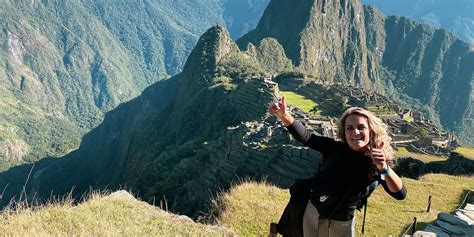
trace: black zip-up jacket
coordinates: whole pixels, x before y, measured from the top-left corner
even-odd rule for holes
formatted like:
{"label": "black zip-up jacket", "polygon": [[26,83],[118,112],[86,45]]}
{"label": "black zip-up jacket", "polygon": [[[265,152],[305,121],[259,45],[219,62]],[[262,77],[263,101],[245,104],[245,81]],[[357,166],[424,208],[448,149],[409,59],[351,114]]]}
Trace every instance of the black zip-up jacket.
{"label": "black zip-up jacket", "polygon": [[323,158],[323,162],[315,178],[315,183],[312,189],[311,203],[317,207],[319,213],[322,218],[330,218],[335,220],[346,221],[354,218],[354,212],[360,201],[362,195],[370,184],[376,181],[383,186],[386,192],[396,199],[401,200],[405,198],[406,194],[406,189],[404,185],[399,192],[391,192],[388,188],[386,183],[379,174],[369,177],[369,169],[372,164],[372,160],[363,153],[351,150],[346,143],[311,133],[300,122],[296,121],[287,128],[294,138],[307,146],[320,152]]}

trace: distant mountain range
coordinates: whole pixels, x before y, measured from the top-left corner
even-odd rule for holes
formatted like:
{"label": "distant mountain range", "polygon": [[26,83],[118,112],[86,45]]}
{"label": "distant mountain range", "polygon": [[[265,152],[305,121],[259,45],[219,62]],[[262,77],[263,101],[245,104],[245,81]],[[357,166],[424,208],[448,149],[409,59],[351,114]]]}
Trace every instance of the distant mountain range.
{"label": "distant mountain range", "polygon": [[237,39],[254,28],[257,24],[270,0],[248,0],[244,1],[240,0],[221,0],[223,5],[224,13],[224,19],[228,30],[230,34],[233,39]]}
{"label": "distant mountain range", "polygon": [[19,1],[5,0],[0,11],[1,22],[0,43],[0,171],[13,165],[33,161],[46,156],[60,156],[77,147],[83,134],[100,123],[105,113],[118,105],[139,95],[147,86],[181,71],[186,58],[203,32],[213,25],[227,23],[237,37],[247,30],[250,22],[258,19],[252,12],[265,7],[261,1],[207,0],[202,1],[188,0],[169,1],[153,0],[131,1],[127,0],[113,1],[104,0],[96,1],[83,0],[79,1]]}

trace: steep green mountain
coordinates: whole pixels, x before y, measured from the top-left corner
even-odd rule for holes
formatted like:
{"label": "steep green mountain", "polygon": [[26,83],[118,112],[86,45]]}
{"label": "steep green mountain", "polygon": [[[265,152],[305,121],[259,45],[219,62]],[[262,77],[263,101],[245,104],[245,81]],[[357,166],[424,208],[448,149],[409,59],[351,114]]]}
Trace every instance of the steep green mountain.
{"label": "steep green mountain", "polygon": [[[25,190],[27,199],[41,198],[68,193],[73,188],[74,194],[80,195],[91,187],[98,188],[125,186],[131,188],[145,200],[166,198],[172,211],[198,216],[217,191],[229,187],[231,183],[240,177],[266,177],[276,183],[287,186],[291,184],[294,178],[312,174],[319,158],[315,152],[299,146],[280,126],[276,126],[274,136],[267,134],[267,129],[260,123],[275,126],[276,120],[266,114],[266,105],[274,99],[274,93],[278,90],[276,84],[252,76],[262,73],[259,63],[246,52],[241,52],[222,27],[213,27],[203,35],[190,55],[181,73],[169,79],[158,82],[146,89],[141,96],[123,104],[106,114],[103,123],[85,135],[80,147],[61,159],[45,159],[32,165],[25,165],[13,168],[0,175],[0,186],[7,187],[2,203],[20,194],[25,181],[29,177]],[[292,154],[300,156],[301,160],[290,169]],[[255,137],[265,136],[265,147],[255,143]]]}
{"label": "steep green mountain", "polygon": [[132,1],[92,1],[88,0],[76,1],[17,1],[5,0],[0,9],[1,26],[0,37],[0,124],[0,162],[3,167],[35,160],[41,157],[61,155],[77,147],[81,136],[102,121],[104,113],[114,108],[119,104],[139,95],[144,88],[161,79],[180,72],[185,59],[197,40],[198,36],[210,26],[222,21],[221,3],[216,0],[194,1],[162,1],[154,0]]}
{"label": "steep green mountain", "polygon": [[409,104],[416,104],[433,120],[438,121],[446,128],[457,133],[464,143],[474,144],[472,106],[474,97],[472,88],[474,57],[473,46],[460,40],[445,30],[438,30],[428,25],[418,23],[403,17],[390,16],[386,17],[374,7],[363,7],[360,1],[321,1],[307,0],[296,3],[284,0],[275,0],[270,3],[256,28],[241,38],[237,42],[241,49],[250,49],[273,37],[282,47],[286,55],[299,69],[311,74],[317,78],[329,81],[348,83],[390,95]]}
{"label": "steep green mountain", "polygon": [[449,1],[443,0],[432,0],[428,1],[424,0],[402,0],[398,1],[384,0],[363,0],[363,4],[373,5],[380,9],[387,15],[395,15],[404,16],[419,21],[427,23],[437,28],[445,28],[457,35],[466,42],[474,42],[474,2],[470,0],[453,0]]}
{"label": "steep green mountain", "polygon": [[419,24],[406,18],[393,16],[381,17],[381,13],[376,13],[377,9],[366,7],[366,24],[370,26],[383,23],[386,32],[382,33],[374,31],[375,27],[367,27],[368,35],[374,36],[368,42],[369,48],[382,57],[379,66],[380,75],[384,80],[387,88],[392,88],[398,93],[416,100],[429,111],[438,116],[442,126],[456,133],[464,143],[474,145],[473,126],[474,112],[473,114],[474,98],[473,82],[474,78],[474,47],[460,40],[454,35],[445,30],[439,29],[423,24]]}
{"label": "steep green mountain", "polygon": [[369,78],[369,70],[367,62],[367,53],[364,26],[363,9],[360,1],[325,1],[303,0],[296,3],[284,0],[275,0],[270,2],[263,16],[255,29],[236,41],[241,49],[247,48],[249,43],[256,45],[265,38],[270,37],[276,39],[283,47],[288,58],[292,60],[295,65],[324,79],[362,84],[368,89],[372,83]]}

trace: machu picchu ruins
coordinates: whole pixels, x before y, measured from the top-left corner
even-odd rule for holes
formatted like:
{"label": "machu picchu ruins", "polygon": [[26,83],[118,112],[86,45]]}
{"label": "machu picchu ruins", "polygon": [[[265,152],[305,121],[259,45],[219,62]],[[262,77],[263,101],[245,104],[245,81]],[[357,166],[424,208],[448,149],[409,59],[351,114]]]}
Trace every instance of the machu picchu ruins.
{"label": "machu picchu ruins", "polygon": [[354,86],[337,83],[329,83],[317,80],[310,80],[303,78],[286,78],[278,84],[284,90],[290,90],[302,95],[314,101],[318,104],[319,107],[307,114],[301,111],[296,113],[296,117],[303,120],[309,125],[315,124],[319,128],[318,132],[326,136],[332,137],[337,126],[335,122],[344,109],[350,106],[356,106],[365,108],[373,112],[382,119],[389,127],[389,131],[395,146],[403,146],[410,150],[417,152],[434,155],[447,156],[458,144],[455,136],[447,132],[442,130],[432,122],[424,117],[421,113],[407,108],[403,108],[383,95]]}
{"label": "machu picchu ruins", "polygon": [[[274,82],[271,77],[253,77],[242,80],[241,84],[230,95],[232,104],[242,112],[242,121],[240,125],[229,127],[221,134],[217,140],[207,142],[203,147],[218,164],[217,167],[199,179],[204,186],[230,182],[235,176],[246,176],[265,179],[288,188],[296,178],[309,177],[314,173],[321,158],[319,153],[302,145],[292,138],[280,122],[273,116],[266,112],[268,103],[278,99],[281,86],[285,90],[292,90],[316,102],[319,107],[316,111],[308,112],[293,106],[288,106],[295,118],[305,123],[308,128],[319,134],[337,139],[337,117],[347,106],[359,106],[364,107],[372,111],[382,118],[390,127],[390,132],[395,147],[403,146],[410,150],[448,157],[453,145],[457,143],[455,137],[442,131],[420,114],[409,109],[401,108],[385,97],[372,92],[368,92],[356,87],[348,87],[341,84],[329,84],[317,81],[308,82],[303,79],[291,79],[292,85]],[[204,200],[208,198],[208,193],[196,193],[198,199]],[[419,137],[419,131],[424,131],[425,137]],[[435,143],[443,140],[443,147]]]}

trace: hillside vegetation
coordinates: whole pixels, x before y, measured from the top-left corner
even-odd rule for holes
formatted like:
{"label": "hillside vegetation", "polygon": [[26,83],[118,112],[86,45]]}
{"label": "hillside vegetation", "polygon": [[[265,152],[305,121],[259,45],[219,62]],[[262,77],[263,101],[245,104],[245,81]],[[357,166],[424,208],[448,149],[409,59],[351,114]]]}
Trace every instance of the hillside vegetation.
{"label": "hillside vegetation", "polygon": [[20,163],[31,162],[47,156],[60,156],[78,147],[81,136],[101,122],[105,113],[122,103],[139,95],[145,88],[153,83],[180,71],[187,56],[194,46],[200,34],[212,25],[223,22],[221,3],[217,0],[191,1],[135,1],[125,0],[110,2],[105,0],[95,1],[86,0],[76,1],[17,1],[5,0],[0,9],[0,94],[0,106],[15,104],[0,112],[0,130],[9,130],[10,138],[0,137],[0,168],[6,168]]}
{"label": "hillside vegetation", "polygon": [[186,216],[179,216],[164,211],[158,208],[136,199],[125,191],[120,191],[107,196],[103,194],[93,194],[84,202],[78,205],[72,205],[68,199],[58,202],[54,202],[43,206],[31,208],[21,207],[19,209],[2,211],[0,218],[0,230],[3,235],[12,236],[115,236],[141,236],[145,235],[160,236],[228,236],[233,235],[233,231],[220,227],[200,224],[196,223]]}
{"label": "hillside vegetation", "polygon": [[435,161],[443,161],[447,160],[447,157],[438,156],[430,155],[419,153],[412,152],[408,151],[405,147],[398,147],[395,154],[398,158],[406,157],[410,157],[421,161],[425,163],[427,163]]}
{"label": "hillside vegetation", "polygon": [[[117,192],[107,196],[100,194],[95,194],[82,203],[74,206],[69,200],[52,203],[38,207],[3,211],[0,217],[0,231],[7,235],[151,235],[191,235],[220,236],[226,235],[255,236],[264,236],[268,234],[270,222],[277,222],[289,198],[289,190],[279,188],[267,182],[259,182],[245,181],[234,185],[228,192],[223,193],[213,201],[213,210],[214,220],[218,225],[209,225],[197,224],[187,217],[171,214],[149,204],[137,200],[125,191]],[[438,174],[428,174],[417,180],[402,178],[408,189],[408,194],[406,199],[402,201],[396,201],[386,194],[380,186],[370,197],[367,211],[366,228],[366,235],[386,236],[390,235],[399,236],[404,232],[413,221],[413,217],[417,217],[418,223],[418,229],[422,229],[429,223],[435,220],[440,212],[450,212],[459,207],[464,197],[465,191],[474,188],[474,180],[470,177],[461,177]],[[362,217],[362,212],[356,212],[356,230],[360,233]],[[432,198],[431,212],[426,213],[428,198],[431,194]]]}
{"label": "hillside vegetation", "polygon": [[474,160],[474,148],[472,147],[463,147],[459,146],[461,147],[457,147],[454,151],[461,154],[462,155],[470,159]]}

